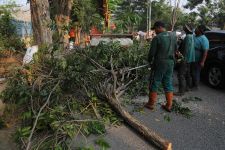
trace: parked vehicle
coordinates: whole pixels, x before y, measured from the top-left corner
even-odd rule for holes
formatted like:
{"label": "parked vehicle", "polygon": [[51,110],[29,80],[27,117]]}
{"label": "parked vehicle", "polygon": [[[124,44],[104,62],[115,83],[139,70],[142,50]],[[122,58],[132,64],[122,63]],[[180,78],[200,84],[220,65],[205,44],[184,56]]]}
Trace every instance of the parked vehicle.
{"label": "parked vehicle", "polygon": [[205,34],[208,39],[210,43],[210,48],[220,47],[221,46],[225,46],[225,30],[220,30],[218,31],[209,31],[205,32]]}
{"label": "parked vehicle", "polygon": [[202,70],[202,74],[203,78],[211,87],[216,88],[220,88],[225,87],[225,30],[221,31],[207,31],[205,34],[206,36],[209,40],[210,45],[210,49],[208,53],[208,56],[206,60],[204,69]]}

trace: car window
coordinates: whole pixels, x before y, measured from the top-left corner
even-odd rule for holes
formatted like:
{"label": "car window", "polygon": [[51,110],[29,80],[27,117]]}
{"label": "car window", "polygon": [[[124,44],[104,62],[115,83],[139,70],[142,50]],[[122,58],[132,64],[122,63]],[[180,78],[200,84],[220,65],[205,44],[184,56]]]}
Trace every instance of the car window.
{"label": "car window", "polygon": [[209,32],[205,34],[209,41],[210,47],[211,48],[220,46],[224,46],[225,44],[225,33],[215,33]]}
{"label": "car window", "polygon": [[210,40],[208,41],[224,41],[225,43],[225,34],[211,33],[206,33],[206,37]]}

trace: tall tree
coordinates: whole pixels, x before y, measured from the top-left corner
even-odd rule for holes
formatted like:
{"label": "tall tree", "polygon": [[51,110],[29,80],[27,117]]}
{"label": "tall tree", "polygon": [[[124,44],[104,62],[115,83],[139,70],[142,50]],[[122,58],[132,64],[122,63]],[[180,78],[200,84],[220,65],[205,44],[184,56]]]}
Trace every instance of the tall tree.
{"label": "tall tree", "polygon": [[124,0],[119,6],[115,12],[115,21],[117,22],[117,26],[121,25],[119,26],[123,29],[123,33],[124,32],[130,33],[137,29],[141,22],[143,13],[146,12],[146,8],[145,1],[140,1],[128,0]]}
{"label": "tall tree", "polygon": [[102,4],[103,6],[102,0],[101,2],[94,0],[96,1],[90,0],[73,0],[72,13],[71,20],[72,18],[72,26],[75,28],[76,38],[75,44],[79,45],[87,39],[87,34],[89,34],[90,29],[94,26],[98,28],[98,29],[103,27],[103,16],[104,16],[103,12],[104,12],[103,8]]}
{"label": "tall tree", "polygon": [[65,33],[63,32],[66,27],[69,26],[70,19],[72,6],[72,0],[49,0],[50,5],[51,9],[51,18],[55,20],[57,27],[60,42],[62,42],[64,41],[64,37],[63,39]]}
{"label": "tall tree", "polygon": [[217,11],[215,17],[218,27],[220,27],[220,28],[225,30],[225,1],[223,0],[215,0],[218,2],[215,2],[215,8],[218,8],[216,9]]}
{"label": "tall tree", "polygon": [[[173,8],[171,3],[165,0],[161,0],[157,1],[153,0],[151,4],[152,7],[150,8],[152,9],[151,16],[151,22],[153,23],[158,20],[161,20],[165,22],[168,26],[168,28],[170,24],[171,25],[171,20],[172,16],[173,16],[173,22],[174,28],[176,28],[181,25],[185,23],[180,21],[184,16],[185,15],[180,9],[176,7],[176,15],[172,15],[173,13]],[[140,24],[139,29],[144,30],[146,29],[146,23],[147,15],[146,3],[144,3],[140,6],[143,8],[143,13],[140,15],[142,19]],[[170,25],[170,29],[171,27]]]}
{"label": "tall tree", "polygon": [[114,13],[116,9],[124,0],[108,0],[109,9],[111,13]]}
{"label": "tall tree", "polygon": [[15,3],[11,3],[6,5],[1,5],[0,8],[0,50],[10,49],[21,50],[23,47],[23,43],[22,43],[17,31],[16,25],[16,21],[15,21],[13,16],[11,15],[16,12],[17,12],[17,5],[13,4]]}
{"label": "tall tree", "polygon": [[33,32],[34,38],[34,43],[38,45],[47,44],[47,45],[52,43],[52,32],[49,26],[51,22],[49,8],[49,4],[48,0],[30,0],[31,17],[32,23]]}
{"label": "tall tree", "polygon": [[183,7],[187,8],[191,9],[191,10],[195,8],[197,7],[195,6],[198,6],[200,4],[205,3],[203,2],[209,3],[212,1],[210,0],[186,0],[188,1],[186,5]]}
{"label": "tall tree", "polygon": [[214,9],[211,4],[207,4],[200,6],[197,8],[198,12],[197,13],[200,18],[199,19],[199,23],[200,21],[202,25],[203,24],[211,26],[213,25],[215,21],[214,16],[215,14]]}
{"label": "tall tree", "polygon": [[33,31],[35,44],[41,45],[42,44],[51,44],[52,42],[52,32],[50,28],[51,23],[52,25],[52,20],[55,20],[57,26],[60,43],[64,41],[63,36],[63,29],[64,27],[69,25],[70,16],[71,12],[72,4],[72,0],[30,0],[31,15]]}
{"label": "tall tree", "polygon": [[177,21],[176,26],[181,26],[181,28],[184,24],[188,23],[193,25],[194,26],[198,25],[197,24],[197,18],[198,14],[196,12],[184,13],[183,13],[179,11],[178,12],[177,18],[178,17]]}
{"label": "tall tree", "polygon": [[174,29],[174,27],[177,21],[177,12],[179,8],[180,2],[180,0],[175,0],[175,4],[173,10],[172,9],[171,23],[171,31],[175,30]]}
{"label": "tall tree", "polygon": [[[188,8],[192,10],[192,9],[197,8],[198,11],[196,12],[200,18],[199,21],[199,23],[203,23],[213,27],[216,26],[222,29],[223,27],[225,30],[225,11],[224,13],[225,7],[225,1],[223,0],[188,0],[188,2],[185,8]],[[200,5],[203,4],[205,5]]]}
{"label": "tall tree", "polygon": [[103,14],[101,17],[100,12],[103,13],[103,8],[99,8],[99,4],[98,1],[88,0],[74,0],[73,2],[72,12],[72,16],[73,22],[76,22],[81,28],[82,26],[82,31],[88,33],[90,29],[92,26],[96,26],[100,27],[101,25]]}

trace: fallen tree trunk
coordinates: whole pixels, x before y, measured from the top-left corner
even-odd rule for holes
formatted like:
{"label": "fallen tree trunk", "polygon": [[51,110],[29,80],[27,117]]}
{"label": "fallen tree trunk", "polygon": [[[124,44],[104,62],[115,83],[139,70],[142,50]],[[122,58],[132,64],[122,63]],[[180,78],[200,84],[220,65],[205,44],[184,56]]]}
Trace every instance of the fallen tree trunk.
{"label": "fallen tree trunk", "polygon": [[110,76],[106,77],[105,81],[103,81],[97,85],[94,86],[95,91],[99,98],[107,100],[107,101],[119,114],[125,121],[127,123],[134,129],[144,137],[149,142],[153,143],[158,147],[161,149],[166,150],[172,150],[172,143],[171,143],[158,135],[158,134],[151,129],[147,127],[142,123],[136,119],[125,110],[121,105],[119,101],[119,99],[124,93],[128,87],[133,81],[137,80],[137,75],[135,78],[128,80],[125,81],[125,76],[129,77],[130,72],[145,67],[149,66],[147,65],[138,66],[136,67],[127,69],[126,67],[122,69],[122,67],[119,71],[118,68],[116,69],[114,64],[112,55],[111,54],[110,61],[111,69],[108,69],[103,66],[94,60],[87,56],[86,56],[92,64],[92,65],[97,67],[98,71],[102,72],[103,76],[105,74],[110,74]]}
{"label": "fallen tree trunk", "polygon": [[111,97],[112,98],[107,98],[108,103],[116,110],[125,121],[127,123],[140,134],[149,142],[151,142],[155,144],[155,145],[161,149],[166,150],[172,150],[172,143],[171,143],[165,139],[161,137],[155,132],[151,129],[147,127],[146,126],[131,115],[121,106],[119,101],[118,101],[116,97],[115,98]]}

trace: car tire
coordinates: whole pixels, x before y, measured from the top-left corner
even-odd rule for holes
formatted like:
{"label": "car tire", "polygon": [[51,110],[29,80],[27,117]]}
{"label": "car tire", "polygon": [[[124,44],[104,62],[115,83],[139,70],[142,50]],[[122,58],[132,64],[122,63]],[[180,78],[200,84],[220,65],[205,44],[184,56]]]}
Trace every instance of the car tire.
{"label": "car tire", "polygon": [[225,68],[221,67],[223,66],[219,64],[213,64],[208,67],[206,72],[207,76],[206,75],[207,79],[206,77],[207,82],[211,87],[216,88],[223,88],[225,84]]}

